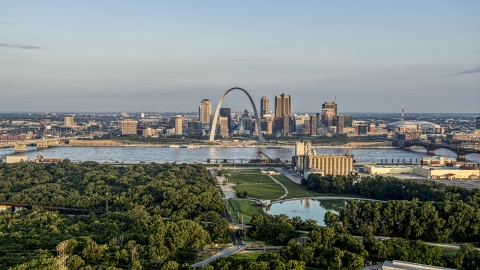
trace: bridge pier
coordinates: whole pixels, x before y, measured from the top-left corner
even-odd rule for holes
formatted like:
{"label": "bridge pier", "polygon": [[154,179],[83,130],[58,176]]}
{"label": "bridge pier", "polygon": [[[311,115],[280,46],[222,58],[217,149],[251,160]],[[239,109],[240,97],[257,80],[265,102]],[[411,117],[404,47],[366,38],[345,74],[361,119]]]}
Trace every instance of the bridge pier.
{"label": "bridge pier", "polygon": [[48,148],[48,143],[44,141],[40,141],[39,143],[38,141],[36,145],[37,149],[44,149]]}
{"label": "bridge pier", "polygon": [[457,160],[460,161],[465,161],[466,159],[466,154],[464,153],[458,153],[457,156]]}
{"label": "bridge pier", "polygon": [[27,148],[26,150],[26,145],[24,144],[16,144],[14,147],[14,151],[15,153],[26,152]]}
{"label": "bridge pier", "polygon": [[429,149],[431,148],[427,149],[427,154],[431,155],[435,155],[435,149]]}

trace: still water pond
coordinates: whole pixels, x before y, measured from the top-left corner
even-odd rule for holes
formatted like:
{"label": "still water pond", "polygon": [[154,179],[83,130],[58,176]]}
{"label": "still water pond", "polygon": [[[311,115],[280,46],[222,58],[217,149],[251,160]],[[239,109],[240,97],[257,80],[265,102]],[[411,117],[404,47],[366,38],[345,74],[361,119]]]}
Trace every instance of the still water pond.
{"label": "still water pond", "polygon": [[[284,214],[291,218],[298,216],[304,220],[309,219],[316,220],[319,225],[324,226],[324,217],[327,211],[331,211],[337,214],[339,213],[339,211],[345,207],[350,199],[342,199],[324,198],[319,199],[303,199],[286,201],[279,203],[273,203],[267,213],[273,215],[277,215]],[[354,199],[358,201],[362,199]]]}

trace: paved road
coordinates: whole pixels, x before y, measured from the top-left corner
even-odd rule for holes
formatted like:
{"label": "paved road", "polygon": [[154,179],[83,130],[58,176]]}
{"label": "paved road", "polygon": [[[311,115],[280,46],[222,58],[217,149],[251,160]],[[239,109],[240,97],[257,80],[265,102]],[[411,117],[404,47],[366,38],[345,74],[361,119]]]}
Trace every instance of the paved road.
{"label": "paved road", "polygon": [[[231,235],[232,241],[234,245],[233,247],[227,248],[209,258],[197,263],[196,263],[191,266],[195,268],[199,267],[202,267],[209,263],[222,257],[224,257],[232,255],[245,249],[245,245],[241,239],[238,233],[239,232],[232,232]],[[223,210],[222,216],[231,224],[233,223],[231,218],[226,208],[224,206],[224,212]]]}
{"label": "paved road", "polygon": [[228,183],[224,185],[223,182],[225,179],[225,177],[223,176],[216,176],[216,177],[218,184],[222,190],[223,193],[225,197],[225,199],[233,199],[237,198],[237,197],[234,191]]}
{"label": "paved road", "polygon": [[288,189],[282,184],[272,176],[270,175],[268,175],[272,180],[283,187],[285,191],[285,194],[278,198],[279,200],[285,198],[288,194]]}
{"label": "paved road", "polygon": [[246,247],[243,245],[235,245],[235,246],[225,249],[211,257],[207,259],[197,263],[196,263],[191,266],[195,268],[199,267],[202,267],[213,261],[214,261],[222,257],[224,257],[232,255],[244,249]]}

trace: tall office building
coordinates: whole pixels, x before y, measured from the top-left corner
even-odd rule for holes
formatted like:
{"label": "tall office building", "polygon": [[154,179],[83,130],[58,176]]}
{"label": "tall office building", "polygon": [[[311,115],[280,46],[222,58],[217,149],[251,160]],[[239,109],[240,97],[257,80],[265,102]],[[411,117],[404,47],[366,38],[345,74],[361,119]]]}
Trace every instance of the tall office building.
{"label": "tall office building", "polygon": [[282,93],[281,95],[276,95],[275,98],[275,115],[276,119],[278,117],[291,116],[291,96]]}
{"label": "tall office building", "polygon": [[64,126],[69,127],[71,127],[75,125],[74,118],[74,116],[68,116],[64,117]]}
{"label": "tall office building", "polygon": [[352,117],[347,115],[338,115],[336,119],[337,133],[338,134],[343,134],[345,133],[344,128],[348,128],[352,127]]}
{"label": "tall office building", "polygon": [[205,99],[200,102],[199,111],[199,121],[203,124],[210,124],[210,116],[212,113],[212,108],[210,100],[206,99]]}
{"label": "tall office building", "polygon": [[326,127],[336,126],[337,108],[337,104],[334,102],[326,102],[322,104],[322,116],[321,114],[322,120],[322,125]]}
{"label": "tall office building", "polygon": [[252,126],[253,122],[252,118],[247,110],[245,109],[242,114],[240,118],[240,120],[243,124],[244,130],[248,130],[250,131],[252,130]]}
{"label": "tall office building", "polygon": [[220,135],[223,137],[228,137],[229,132],[228,125],[228,120],[229,118],[221,116],[219,116],[218,123],[219,121],[219,125]]}
{"label": "tall office building", "polygon": [[[273,132],[273,122],[272,118],[261,118],[260,121],[261,128],[264,135],[271,135]],[[256,124],[254,126],[254,130],[255,135],[258,135],[258,128]]]}
{"label": "tall office building", "polygon": [[310,136],[316,136],[317,134],[317,115],[311,115],[310,118]]}
{"label": "tall office building", "polygon": [[180,135],[183,134],[183,129],[182,125],[183,119],[181,115],[176,115],[175,118],[175,133],[176,135]]}
{"label": "tall office building", "polygon": [[260,101],[261,102],[260,111],[260,118],[264,118],[266,114],[269,114],[269,101],[268,97],[264,96],[263,96]]}
{"label": "tall office building", "polygon": [[190,134],[194,134],[198,135],[202,134],[202,124],[200,122],[196,121],[190,121],[192,122],[188,122],[188,133]]}
{"label": "tall office building", "polygon": [[220,113],[219,111],[220,116],[225,117],[229,118],[228,119],[228,127],[229,129],[232,125],[231,116],[231,109],[229,108],[220,108]]}
{"label": "tall office building", "polygon": [[122,121],[121,124],[122,134],[124,135],[133,134],[137,134],[137,124],[138,122],[134,120],[124,120],[126,121]]}

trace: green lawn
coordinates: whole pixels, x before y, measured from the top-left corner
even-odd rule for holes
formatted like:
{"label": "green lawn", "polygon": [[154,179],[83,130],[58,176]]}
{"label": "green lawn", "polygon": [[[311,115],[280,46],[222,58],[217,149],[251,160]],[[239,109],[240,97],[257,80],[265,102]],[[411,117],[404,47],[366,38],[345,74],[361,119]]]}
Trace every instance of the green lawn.
{"label": "green lawn", "polygon": [[287,188],[289,193],[288,194],[285,198],[287,199],[289,198],[310,197],[314,196],[314,194],[308,191],[299,185],[293,182],[289,179],[287,178],[283,175],[275,175],[273,177]]}
{"label": "green lawn", "polygon": [[[237,223],[241,223],[241,219],[242,215],[244,217],[244,221],[246,224],[250,223],[251,217],[255,214],[259,213],[261,214],[265,214],[262,207],[253,205],[251,201],[246,199],[238,199],[232,200],[234,199],[228,201],[230,203],[227,207],[227,208],[233,221]],[[240,216],[240,221],[237,217],[237,213],[238,211],[240,213],[239,218]]]}
{"label": "green lawn", "polygon": [[231,187],[236,191],[248,191],[248,197],[257,199],[274,200],[279,198],[285,194],[285,190],[281,186],[274,182],[270,178],[271,183],[265,184],[267,183],[260,183],[244,184],[238,185]]}
{"label": "green lawn", "polygon": [[229,183],[233,183],[238,185],[231,187],[236,191],[247,191],[250,198],[272,200],[277,199],[285,194],[285,190],[268,176],[261,174],[261,170],[257,169],[253,169],[249,170],[228,170],[225,175]]}
{"label": "green lawn", "polygon": [[[225,175],[229,183],[238,184],[232,188],[236,191],[241,191],[246,190],[248,193],[248,197],[258,199],[263,199],[274,200],[279,198],[285,194],[284,189],[276,183],[267,175],[262,175],[260,169],[239,169],[237,170],[227,170]],[[289,198],[310,197],[315,195],[302,187],[294,183],[283,175],[275,175],[273,177],[287,188],[288,194],[285,198]],[[277,171],[274,169],[264,169],[267,171]]]}

